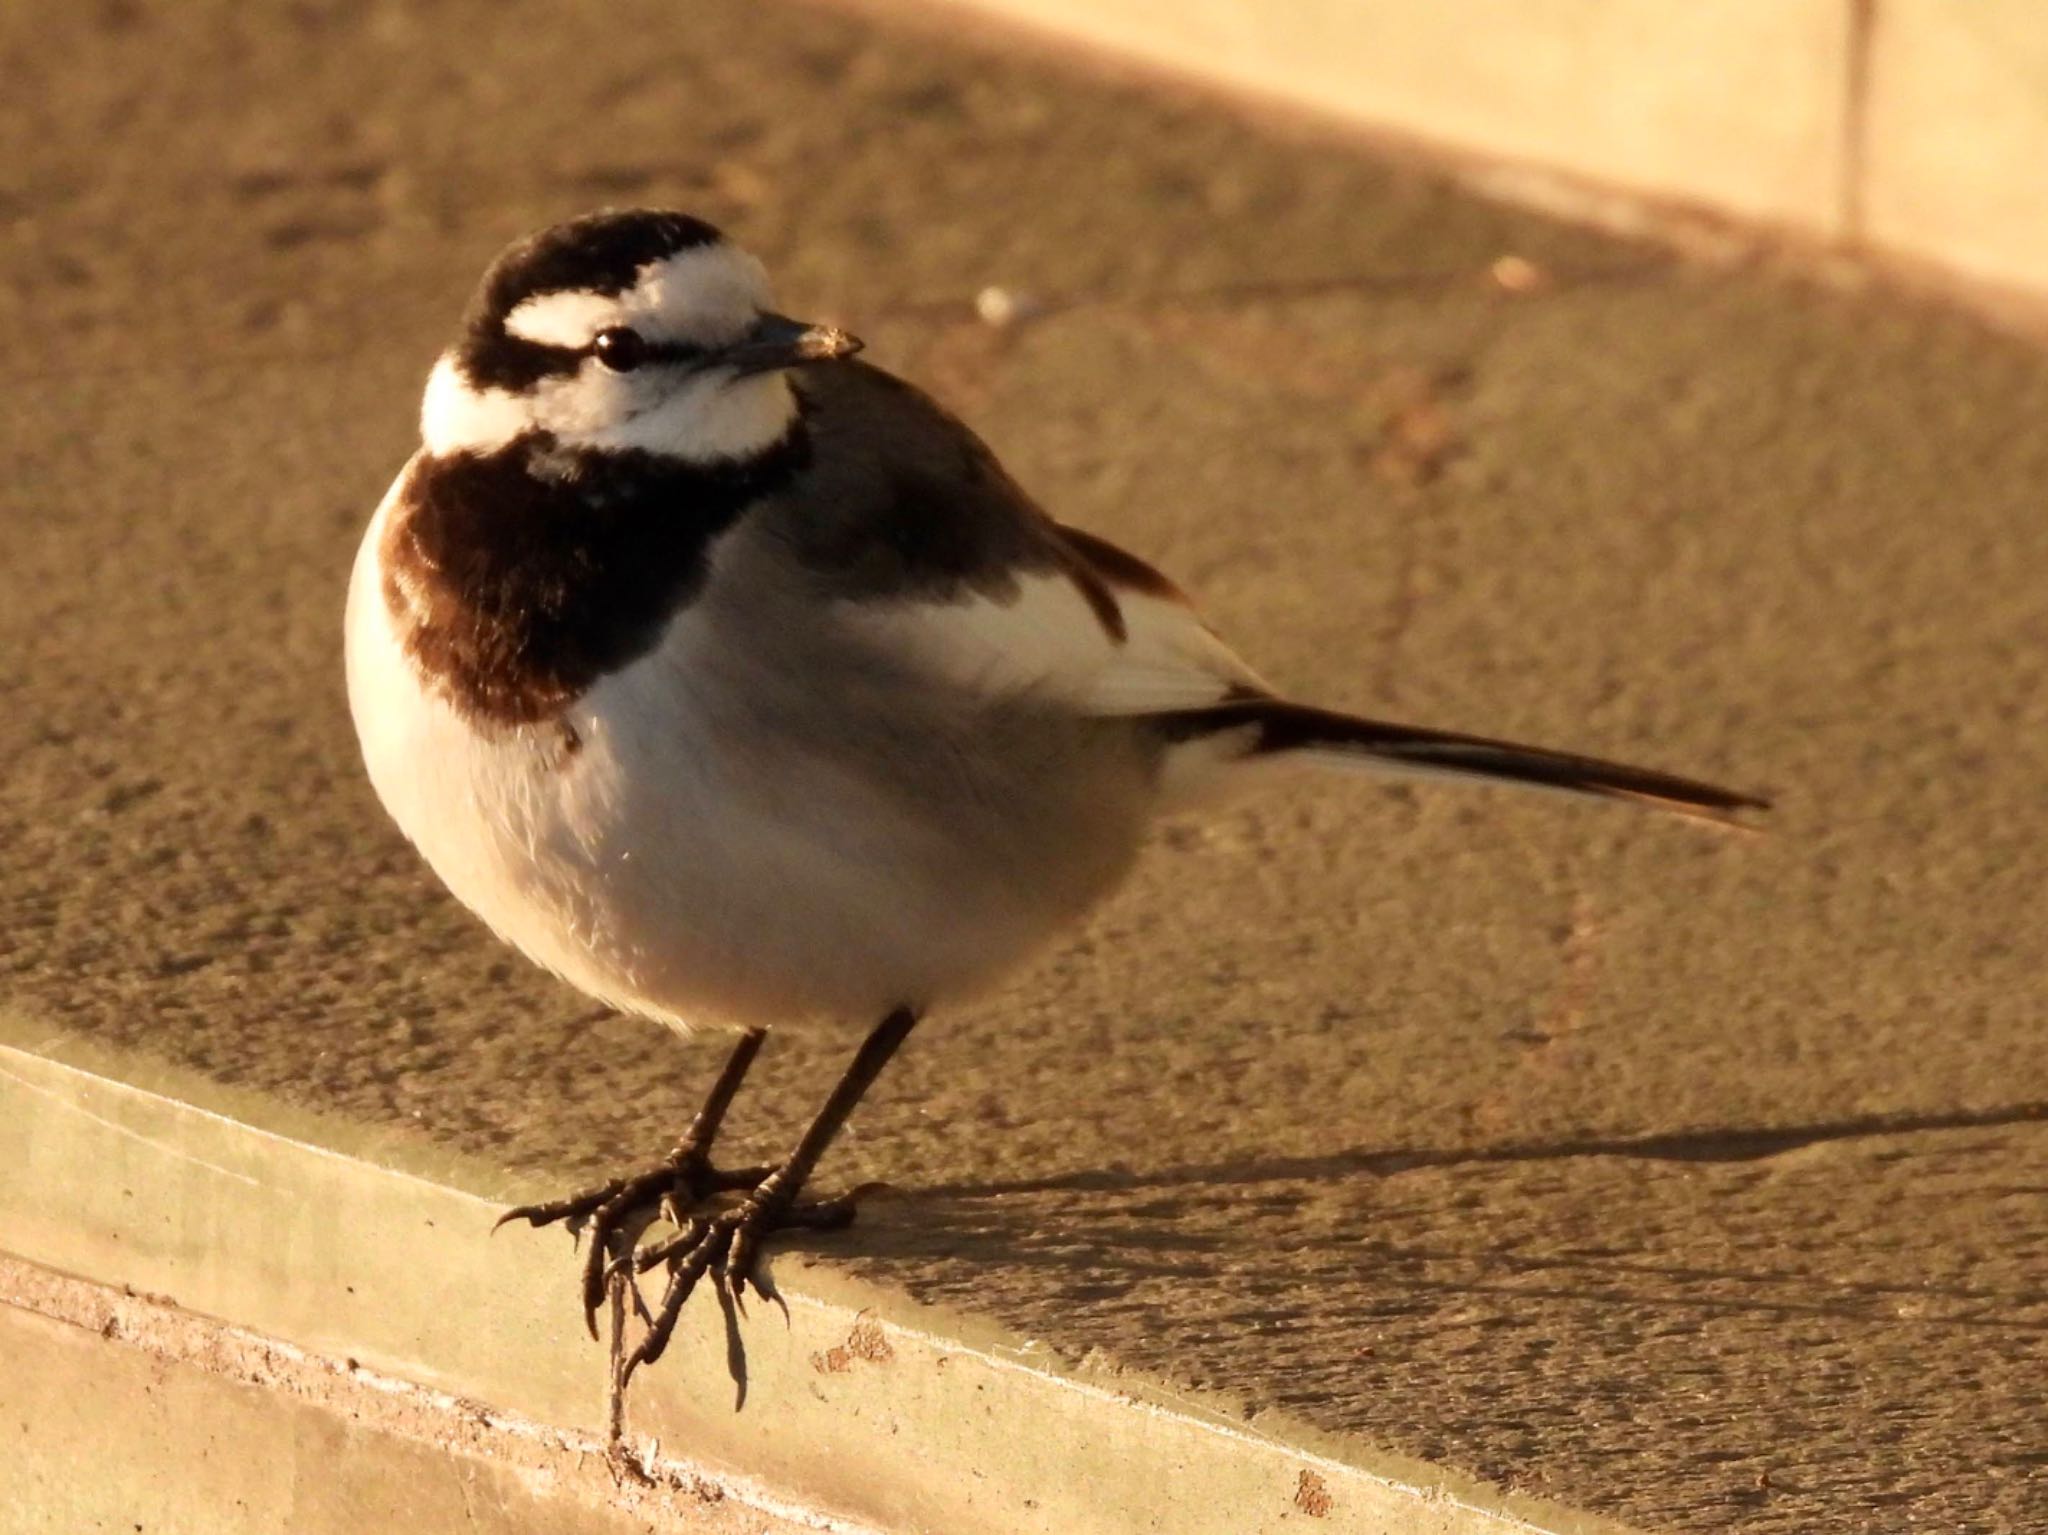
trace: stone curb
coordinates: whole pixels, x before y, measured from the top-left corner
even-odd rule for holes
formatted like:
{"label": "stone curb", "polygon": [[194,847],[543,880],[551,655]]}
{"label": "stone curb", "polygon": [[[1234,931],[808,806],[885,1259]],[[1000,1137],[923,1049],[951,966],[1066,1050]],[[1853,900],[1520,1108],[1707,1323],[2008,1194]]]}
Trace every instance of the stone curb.
{"label": "stone curb", "polygon": [[[0,1299],[182,1367],[213,1371],[337,1412],[370,1384],[405,1409],[387,1431],[469,1461],[506,1463],[575,1499],[608,1498],[602,1478],[569,1476],[601,1450],[603,1365],[570,1303],[570,1261],[560,1242],[518,1230],[488,1235],[496,1198],[310,1142],[25,1050],[0,1046],[0,1163],[16,1170],[0,1187],[0,1228],[15,1259]],[[1469,1484],[1438,1470],[1233,1420],[1225,1410],[1098,1364],[1066,1365],[1036,1346],[784,1255],[778,1266],[788,1317],[757,1304],[741,1324],[744,1388],[737,1388],[722,1328],[685,1325],[663,1365],[636,1381],[628,1435],[650,1485],[724,1497],[781,1527],[846,1521],[882,1529],[981,1532],[1171,1531],[1178,1535],[1238,1535],[1279,1529],[1481,1535],[1512,1531],[1618,1535],[1618,1526]],[[705,1528],[649,1506],[636,1511],[660,1528]],[[81,1363],[73,1391],[90,1396],[101,1376]]]}
{"label": "stone curb", "polygon": [[1499,165],[1505,174],[1486,178],[1513,199],[1581,215],[1600,201],[1599,187],[1689,209],[1701,209],[1902,261],[1905,278],[1940,288],[1942,274],[1990,287],[1972,298],[2000,315],[2022,294],[2048,298],[2048,228],[2035,169],[2048,151],[2048,29],[2029,0],[1728,0],[1711,7],[1669,5],[1661,0],[1467,0],[1432,6],[1385,0],[920,0],[918,7],[996,20],[1175,74]]}

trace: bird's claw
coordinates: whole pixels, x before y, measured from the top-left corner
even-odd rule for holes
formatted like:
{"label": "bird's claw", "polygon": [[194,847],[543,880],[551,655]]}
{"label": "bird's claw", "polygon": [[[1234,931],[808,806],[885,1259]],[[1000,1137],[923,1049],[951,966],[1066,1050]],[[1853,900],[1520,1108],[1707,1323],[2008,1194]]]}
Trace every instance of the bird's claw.
{"label": "bird's claw", "polygon": [[695,1217],[676,1235],[642,1250],[633,1262],[640,1273],[666,1262],[670,1274],[661,1302],[623,1368],[622,1385],[639,1367],[655,1362],[667,1348],[688,1297],[708,1275],[725,1286],[735,1305],[743,1311],[747,1289],[780,1305],[781,1297],[759,1266],[764,1238],[784,1229],[831,1230],[848,1226],[857,1212],[852,1197],[795,1204],[767,1177],[739,1205],[707,1217]]}
{"label": "bird's claw", "polygon": [[[638,1234],[657,1217],[672,1219],[688,1232],[695,1221],[688,1212],[716,1194],[757,1188],[774,1170],[757,1166],[730,1170],[715,1167],[702,1148],[685,1143],[650,1169],[583,1189],[558,1199],[519,1206],[502,1213],[492,1230],[518,1219],[537,1227],[560,1223],[578,1243],[586,1231],[590,1236],[581,1267],[580,1286],[586,1326],[594,1340],[599,1336],[598,1321],[613,1270],[624,1264],[628,1279],[663,1260],[665,1250],[681,1243],[680,1236],[654,1246],[662,1254],[643,1264],[636,1260]],[[644,1318],[650,1315],[636,1283],[631,1285],[635,1307]]]}
{"label": "bird's claw", "polygon": [[[686,1143],[649,1170],[586,1188],[557,1200],[521,1206],[503,1213],[496,1226],[523,1219],[536,1227],[559,1223],[574,1235],[590,1233],[581,1264],[580,1286],[586,1325],[594,1339],[600,1336],[597,1316],[617,1288],[645,1328],[640,1340],[616,1370],[614,1390],[619,1392],[639,1367],[655,1362],[667,1348],[689,1296],[708,1275],[742,1315],[747,1289],[780,1306],[784,1303],[770,1280],[759,1271],[764,1239],[781,1229],[836,1230],[853,1222],[860,1198],[887,1185],[868,1184],[835,1199],[797,1203],[775,1167],[716,1168],[702,1150]],[[659,1303],[650,1308],[639,1277],[665,1265],[669,1274]],[[643,1244],[640,1236],[655,1219],[668,1219],[679,1228],[671,1235]],[[711,1212],[701,1208],[719,1195],[743,1196]]]}

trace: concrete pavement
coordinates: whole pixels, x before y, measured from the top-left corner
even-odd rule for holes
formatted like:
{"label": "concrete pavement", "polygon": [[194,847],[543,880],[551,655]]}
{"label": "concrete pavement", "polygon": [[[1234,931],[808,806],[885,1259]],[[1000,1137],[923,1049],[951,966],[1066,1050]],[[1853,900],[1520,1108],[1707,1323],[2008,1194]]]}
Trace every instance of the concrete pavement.
{"label": "concrete pavement", "polygon": [[[340,694],[338,609],[354,539],[409,442],[418,384],[481,265],[507,237],[595,203],[677,203],[728,224],[771,264],[791,311],[839,319],[966,414],[1045,503],[1173,570],[1262,672],[1321,701],[1646,760],[1778,794],[1769,837],[1736,839],[1597,806],[1307,778],[1162,837],[1123,896],[1001,998],[930,1026],[864,1109],[825,1176],[893,1182],[832,1261],[1082,1354],[1658,1531],[2021,1529],[2040,1521],[2048,1283],[2041,850],[2048,763],[2048,358],[1937,308],[1680,261],[1474,201],[1426,175],[1175,102],[830,11],[750,5],[180,7],[24,1],[0,21],[0,306],[11,357],[0,465],[0,1009],[296,1104],[564,1178],[661,1144],[692,1106],[716,1051],[590,1009],[504,951],[433,888],[361,782]],[[853,1041],[800,1034],[773,1040],[731,1128],[756,1150],[784,1141]],[[971,295],[988,283],[1070,303],[1003,333],[972,319]],[[1504,255],[1541,275],[1525,294],[1488,275]]]}

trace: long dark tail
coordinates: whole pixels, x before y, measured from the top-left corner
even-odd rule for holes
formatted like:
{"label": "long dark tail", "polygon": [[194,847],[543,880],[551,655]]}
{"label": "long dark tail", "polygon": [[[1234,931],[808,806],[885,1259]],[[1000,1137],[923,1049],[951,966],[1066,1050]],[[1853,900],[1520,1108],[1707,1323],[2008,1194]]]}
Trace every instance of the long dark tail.
{"label": "long dark tail", "polygon": [[1448,776],[1517,784],[1642,803],[1673,812],[1733,823],[1736,811],[1769,809],[1767,799],[1662,772],[1488,738],[1375,721],[1280,700],[1253,698],[1156,716],[1170,740],[1185,741],[1245,733],[1244,757],[1311,754],[1358,767],[1405,775]]}

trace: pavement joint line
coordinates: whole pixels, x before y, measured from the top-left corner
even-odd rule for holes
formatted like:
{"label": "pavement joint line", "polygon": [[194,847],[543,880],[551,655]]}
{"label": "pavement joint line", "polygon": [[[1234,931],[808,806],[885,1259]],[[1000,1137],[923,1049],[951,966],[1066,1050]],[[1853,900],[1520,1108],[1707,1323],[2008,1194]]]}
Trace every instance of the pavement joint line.
{"label": "pavement joint line", "polygon": [[[0,1067],[0,1076],[65,1111],[76,1114],[114,1133],[148,1146],[151,1150],[177,1158],[221,1176],[233,1179],[251,1187],[265,1187],[261,1180],[219,1165],[157,1140],[91,1111],[32,1081],[16,1072]],[[0,1058],[17,1053],[10,1047],[0,1046]]]}
{"label": "pavement joint line", "polygon": [[[265,1386],[332,1409],[362,1415],[367,1399],[385,1398],[385,1411],[367,1413],[375,1430],[458,1454],[489,1457],[525,1473],[541,1472],[568,1481],[595,1482],[587,1467],[610,1467],[605,1445],[597,1436],[542,1424],[517,1413],[308,1349],[259,1331],[185,1310],[166,1297],[128,1291],[43,1268],[0,1251],[0,1303],[100,1336],[109,1342],[228,1380],[260,1378]],[[610,1496],[659,1504],[670,1498],[727,1498],[786,1524],[836,1535],[882,1535],[878,1528],[781,1499],[752,1479],[650,1451],[633,1456],[642,1496],[636,1500],[616,1476],[605,1476]],[[535,1455],[563,1463],[540,1467],[518,1464],[507,1443],[491,1444],[491,1438],[527,1445],[529,1462]],[[456,1449],[455,1440],[483,1440]]]}
{"label": "pavement joint line", "polygon": [[[154,1150],[257,1188],[269,1187],[260,1180],[241,1174],[94,1113],[0,1065],[0,1076],[70,1112]],[[251,1124],[224,1113],[179,1098],[174,1100],[180,1111],[236,1132],[350,1166],[360,1165],[366,1160],[360,1154]],[[16,1046],[0,1043],[0,1062],[11,1058],[58,1070],[139,1101],[164,1101],[167,1095]],[[488,1215],[497,1211],[498,1202],[456,1186],[379,1161],[373,1164],[380,1175],[401,1179],[425,1189],[466,1200]]]}

